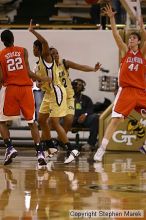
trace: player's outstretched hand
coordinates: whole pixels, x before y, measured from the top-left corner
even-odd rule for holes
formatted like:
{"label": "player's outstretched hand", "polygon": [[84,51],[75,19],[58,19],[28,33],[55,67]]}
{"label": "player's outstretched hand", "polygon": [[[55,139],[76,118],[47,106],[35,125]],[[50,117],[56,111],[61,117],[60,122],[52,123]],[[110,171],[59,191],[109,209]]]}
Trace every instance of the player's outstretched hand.
{"label": "player's outstretched hand", "polygon": [[113,16],[117,13],[116,12],[115,10],[114,12],[110,4],[107,4],[106,6],[102,8],[102,14],[105,15],[106,15],[110,18],[115,17]]}
{"label": "player's outstretched hand", "polygon": [[32,24],[33,20],[31,18],[28,30],[31,32],[33,29],[33,25]]}
{"label": "player's outstretched hand", "polygon": [[144,29],[144,25],[143,18],[141,15],[140,17],[136,17],[136,19],[138,22],[139,27],[142,29]]}
{"label": "player's outstretched hand", "polygon": [[101,65],[98,61],[95,65],[94,70],[95,72],[99,70],[101,66]]}

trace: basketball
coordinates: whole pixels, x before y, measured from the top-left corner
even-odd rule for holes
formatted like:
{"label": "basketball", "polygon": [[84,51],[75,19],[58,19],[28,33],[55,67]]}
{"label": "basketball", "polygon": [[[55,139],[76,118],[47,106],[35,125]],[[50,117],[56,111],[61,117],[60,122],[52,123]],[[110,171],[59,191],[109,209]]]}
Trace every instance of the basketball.
{"label": "basketball", "polygon": [[90,4],[94,4],[98,3],[99,0],[85,0],[86,2],[86,3]]}

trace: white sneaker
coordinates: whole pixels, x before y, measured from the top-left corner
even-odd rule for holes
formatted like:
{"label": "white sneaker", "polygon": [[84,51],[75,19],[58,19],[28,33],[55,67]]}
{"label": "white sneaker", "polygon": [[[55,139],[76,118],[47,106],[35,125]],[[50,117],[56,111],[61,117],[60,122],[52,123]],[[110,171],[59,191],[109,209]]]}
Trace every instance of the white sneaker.
{"label": "white sneaker", "polygon": [[46,160],[45,162],[45,157],[44,152],[40,151],[37,152],[38,164],[40,166],[47,165]]}
{"label": "white sneaker", "polygon": [[79,156],[80,152],[77,150],[75,149],[71,151],[69,157],[65,159],[64,163],[67,164],[73,161],[73,159],[74,161],[76,157]]}
{"label": "white sneaker", "polygon": [[101,162],[104,154],[105,152],[104,148],[102,147],[100,147],[95,154],[93,159],[96,161],[100,161]]}

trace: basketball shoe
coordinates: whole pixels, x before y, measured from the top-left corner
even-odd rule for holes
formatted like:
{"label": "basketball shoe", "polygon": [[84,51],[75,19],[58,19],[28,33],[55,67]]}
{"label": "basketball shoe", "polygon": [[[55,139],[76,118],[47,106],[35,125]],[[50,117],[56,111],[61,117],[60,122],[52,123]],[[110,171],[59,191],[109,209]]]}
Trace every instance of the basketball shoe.
{"label": "basketball shoe", "polygon": [[47,165],[46,161],[45,160],[45,156],[43,151],[39,151],[37,152],[38,164],[40,166]]}
{"label": "basketball shoe", "polygon": [[144,154],[146,154],[146,145],[144,144],[143,146],[139,148],[140,152]]}
{"label": "basketball shoe", "polygon": [[73,150],[67,153],[67,157],[64,162],[64,164],[67,164],[73,161],[74,159],[75,161],[75,158],[79,156],[80,152],[76,149],[73,149]]}
{"label": "basketball shoe", "polygon": [[12,159],[16,157],[17,155],[18,154],[16,149],[12,146],[7,148],[6,149],[4,163],[4,165],[8,165],[8,164],[12,163]]}

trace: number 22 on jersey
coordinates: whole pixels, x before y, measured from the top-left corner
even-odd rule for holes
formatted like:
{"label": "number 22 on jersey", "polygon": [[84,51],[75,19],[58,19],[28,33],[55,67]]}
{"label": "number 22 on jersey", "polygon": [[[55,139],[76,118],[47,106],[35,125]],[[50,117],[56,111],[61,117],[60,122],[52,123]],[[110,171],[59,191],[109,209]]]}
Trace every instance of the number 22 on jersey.
{"label": "number 22 on jersey", "polygon": [[22,58],[20,57],[15,57],[17,58],[12,58],[7,60],[7,63],[8,71],[11,71],[9,72],[19,70],[23,69],[23,65]]}

